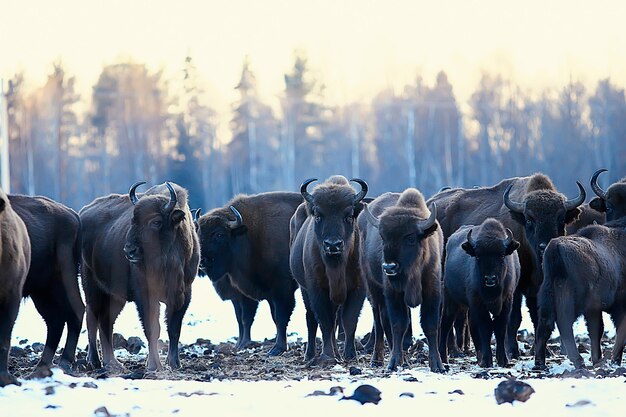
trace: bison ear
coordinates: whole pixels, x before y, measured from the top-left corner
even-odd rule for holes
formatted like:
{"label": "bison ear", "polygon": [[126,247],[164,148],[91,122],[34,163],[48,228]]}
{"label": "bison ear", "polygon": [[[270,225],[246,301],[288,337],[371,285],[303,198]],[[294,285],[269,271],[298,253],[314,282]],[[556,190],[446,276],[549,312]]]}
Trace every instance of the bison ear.
{"label": "bison ear", "polygon": [[526,219],[523,213],[513,212],[515,211],[510,211],[511,218],[515,221],[522,225],[525,225],[526,223]]}
{"label": "bison ear", "polygon": [[461,248],[469,255],[473,257],[477,256],[475,254],[474,248],[467,240],[461,244]]}
{"label": "bison ear", "polygon": [[593,209],[597,211],[602,213],[606,212],[606,204],[605,200],[599,197],[595,197],[590,201],[589,206]]}
{"label": "bison ear", "polygon": [[434,224],[425,230],[423,232],[423,237],[425,238],[429,236],[434,233],[437,229],[439,225],[438,226],[438,222],[435,222]]}
{"label": "bison ear", "polygon": [[231,229],[231,234],[232,236],[236,236],[244,234],[248,231],[247,226],[242,224],[242,225],[236,227]]}
{"label": "bison ear", "polygon": [[359,202],[355,205],[354,210],[353,217],[356,218],[357,218],[359,214],[363,211],[364,207],[364,204],[361,202]]}
{"label": "bison ear", "polygon": [[516,250],[519,248],[520,244],[517,240],[513,239],[511,239],[511,241],[506,248],[505,253],[506,256],[510,255]]}
{"label": "bison ear", "polygon": [[571,210],[567,211],[565,217],[565,224],[569,224],[577,220],[582,212],[582,210],[578,207],[576,207]]}
{"label": "bison ear", "polygon": [[177,224],[181,222],[185,217],[185,213],[184,211],[179,209],[175,209],[171,214],[170,216],[172,223]]}

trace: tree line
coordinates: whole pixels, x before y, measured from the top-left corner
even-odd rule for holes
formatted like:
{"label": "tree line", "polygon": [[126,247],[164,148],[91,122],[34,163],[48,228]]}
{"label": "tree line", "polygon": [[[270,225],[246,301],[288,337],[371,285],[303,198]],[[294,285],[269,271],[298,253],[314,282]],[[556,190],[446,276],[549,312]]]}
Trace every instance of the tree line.
{"label": "tree line", "polygon": [[[303,180],[310,177],[323,179],[334,173],[367,179],[372,195],[416,186],[428,197],[444,186],[491,185],[506,177],[526,175],[539,171],[548,174],[563,193],[576,195],[575,179],[586,182],[593,171],[601,167],[608,168],[607,184],[626,174],[626,100],[624,88],[607,79],[599,80],[591,92],[581,82],[569,80],[566,85],[538,92],[527,91],[501,75],[484,73],[468,102],[460,103],[445,72],[441,71],[431,83],[419,76],[400,91],[383,89],[370,101],[333,106],[324,101],[325,85],[313,76],[307,57],[296,55],[292,66],[285,74],[278,112],[258,94],[256,77],[248,59],[244,62],[236,88],[238,95],[227,124],[233,136],[227,144],[218,134],[219,117],[201,87],[201,77],[191,57],[184,59],[180,80],[167,80],[161,71],[150,71],[143,63],[123,62],[104,66],[88,98],[76,92],[76,79],[57,61],[44,85],[27,92],[22,72],[9,79],[7,98],[12,193],[45,195],[78,209],[98,196],[114,192],[124,193],[134,181],[144,180],[152,185],[169,179],[189,189],[191,206],[206,210],[221,205],[238,193],[254,193],[275,190],[297,190]],[[172,82],[183,86],[173,92]]]}

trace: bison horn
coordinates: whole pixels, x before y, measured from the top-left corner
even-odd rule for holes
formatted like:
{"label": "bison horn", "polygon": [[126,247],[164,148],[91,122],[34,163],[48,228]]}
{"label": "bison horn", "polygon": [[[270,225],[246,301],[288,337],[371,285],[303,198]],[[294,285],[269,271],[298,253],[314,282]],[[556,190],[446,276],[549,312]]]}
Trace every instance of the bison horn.
{"label": "bison horn", "polygon": [[366,195],[368,191],[368,187],[367,183],[363,180],[359,178],[353,178],[349,181],[352,181],[358,183],[361,187],[361,191],[355,195],[354,200],[354,204],[356,204],[362,200]]}
{"label": "bison horn", "polygon": [[197,223],[198,220],[201,214],[201,208],[199,208],[193,211],[193,221]]}
{"label": "bison horn", "polygon": [[608,171],[607,169],[602,169],[598,170],[592,175],[590,183],[592,189],[597,196],[604,200],[608,199],[607,198],[607,193],[598,185],[597,180],[598,176],[602,173]]}
{"label": "bison horn", "polygon": [[513,238],[513,234],[511,230],[508,228],[506,228],[506,235],[505,239],[503,243],[505,248],[507,248],[510,244]]}
{"label": "bison horn", "polygon": [[586,192],[584,188],[580,182],[576,181],[577,185],[579,189],[579,194],[576,198],[568,200],[564,203],[565,209],[567,211],[571,210],[579,206],[585,201],[586,197]]}
{"label": "bison horn", "polygon": [[136,188],[147,183],[144,181],[134,183],[130,188],[129,191],[129,196],[131,201],[133,205],[136,205],[139,200],[139,199],[136,195]]}
{"label": "bison horn", "polygon": [[524,203],[517,202],[510,199],[509,194],[513,185],[514,184],[510,184],[506,190],[504,194],[504,202],[507,208],[513,212],[522,213],[524,212]]}
{"label": "bison horn", "polygon": [[421,232],[423,232],[433,226],[435,223],[437,215],[437,207],[435,203],[433,201],[432,205],[432,209],[429,211],[431,212],[429,217],[428,218],[424,220],[418,221],[418,228],[419,228]]}
{"label": "bison horn", "polygon": [[380,219],[379,219],[370,211],[369,206],[368,204],[364,204],[364,209],[367,220],[376,228],[379,228],[380,223]]}
{"label": "bison horn", "polygon": [[169,182],[165,183],[169,191],[170,195],[170,199],[166,205],[165,204],[164,209],[167,213],[168,212],[173,210],[177,203],[177,196],[175,191],[172,186]]}
{"label": "bison horn", "polygon": [[241,226],[243,222],[242,216],[239,212],[233,205],[229,206],[230,210],[232,211],[236,218],[237,219],[233,221],[229,221],[228,224],[231,229],[234,229]]}
{"label": "bison horn", "polygon": [[473,228],[470,228],[469,232],[468,230],[467,239],[468,243],[470,244],[472,248],[475,248],[475,242],[472,238],[472,234]]}
{"label": "bison horn", "polygon": [[313,197],[307,190],[308,185],[313,182],[318,180],[315,178],[311,178],[306,180],[301,184],[300,190],[301,194],[306,201],[311,204],[313,204]]}

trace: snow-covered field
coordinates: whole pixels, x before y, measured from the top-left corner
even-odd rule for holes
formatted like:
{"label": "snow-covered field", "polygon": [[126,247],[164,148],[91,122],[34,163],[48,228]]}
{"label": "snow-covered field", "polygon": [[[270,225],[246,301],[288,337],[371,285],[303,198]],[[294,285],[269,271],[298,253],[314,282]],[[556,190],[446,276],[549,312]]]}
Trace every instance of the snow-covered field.
{"label": "snow-covered field", "polygon": [[[452,372],[448,375],[433,375],[424,368],[402,370],[384,378],[371,376],[366,368],[360,377],[349,376],[347,368],[337,365],[331,380],[296,380],[252,382],[224,380],[208,382],[157,380],[142,380],[75,378],[55,370],[53,376],[42,380],[22,380],[22,386],[8,386],[0,390],[0,416],[94,416],[120,415],[141,416],[177,415],[214,415],[245,416],[283,415],[314,416],[357,413],[361,416],[385,415],[391,412],[435,412],[439,415],[484,415],[501,411],[512,416],[521,415],[584,415],[613,416],[622,415],[626,399],[624,391],[624,377],[601,379],[532,379],[526,380],[536,391],[526,403],[496,405],[494,389],[504,378],[476,379],[471,376],[480,369],[474,367],[471,372]],[[208,279],[195,280],[192,303],[185,318],[181,342],[187,344],[202,338],[210,339],[214,343],[236,337],[236,323],[230,302],[222,302],[216,295]],[[45,325],[30,301],[24,301],[13,334],[13,345],[28,338],[28,344],[45,339]],[[373,385],[381,391],[382,400],[378,405],[339,400],[341,396],[306,396],[317,390],[328,392],[332,386],[343,386],[345,395],[351,395],[358,386],[365,383]],[[134,305],[128,304],[116,322],[115,331],[127,336],[143,336]],[[254,340],[274,337],[274,328],[267,303],[261,303],[252,331]],[[289,328],[291,341],[306,337],[304,310],[299,293],[296,293],[297,304]],[[532,369],[532,359],[517,361],[512,369],[501,370],[495,369],[491,373],[515,374]],[[371,311],[366,303],[363,310],[357,333],[362,336],[371,329]],[[567,360],[561,365],[553,365],[550,372],[557,373],[572,368]],[[420,337],[418,314],[414,311],[414,335]],[[81,349],[87,345],[85,330],[79,342]],[[576,332],[585,333],[584,324],[578,322]],[[522,327],[532,328],[526,318]],[[161,339],[167,338],[163,325]],[[614,331],[607,322],[609,333]]]}

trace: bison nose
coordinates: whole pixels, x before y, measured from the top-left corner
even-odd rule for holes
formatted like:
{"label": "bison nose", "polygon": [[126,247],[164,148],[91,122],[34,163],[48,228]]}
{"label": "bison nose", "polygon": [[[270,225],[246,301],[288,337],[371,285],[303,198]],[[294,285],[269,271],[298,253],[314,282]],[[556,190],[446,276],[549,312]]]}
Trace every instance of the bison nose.
{"label": "bison nose", "polygon": [[344,247],[344,241],[341,239],[325,239],[323,242],[324,247],[324,251],[328,254],[334,255],[338,254],[342,252]]}
{"label": "bison nose", "polygon": [[386,262],[382,264],[383,269],[386,275],[390,276],[394,276],[398,274],[399,270],[399,264],[395,263],[396,262],[386,263]]}
{"label": "bison nose", "polygon": [[492,287],[496,286],[497,282],[496,275],[485,275],[484,278],[484,283],[486,287]]}
{"label": "bison nose", "polygon": [[139,262],[140,258],[140,251],[138,246],[131,244],[126,244],[123,249],[127,260],[133,263]]}

